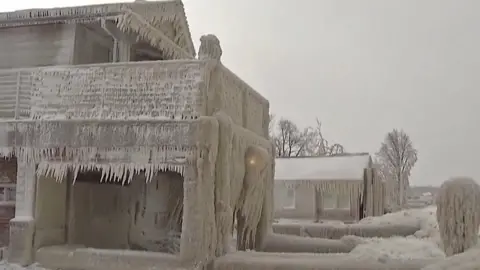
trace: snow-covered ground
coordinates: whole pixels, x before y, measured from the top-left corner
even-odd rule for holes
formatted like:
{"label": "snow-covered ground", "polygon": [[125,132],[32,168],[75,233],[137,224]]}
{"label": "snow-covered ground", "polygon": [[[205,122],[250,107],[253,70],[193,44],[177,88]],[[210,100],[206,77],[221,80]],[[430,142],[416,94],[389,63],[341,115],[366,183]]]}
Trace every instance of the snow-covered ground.
{"label": "snow-covered ground", "polygon": [[[411,236],[407,237],[377,238],[364,238],[352,236],[347,236],[350,238],[356,238],[356,241],[361,243],[351,251],[352,254],[379,259],[417,259],[446,257],[440,246],[440,239],[437,221],[436,220],[436,206],[429,206],[429,207],[418,209],[410,209],[384,215],[377,217],[369,217],[364,219],[359,222],[361,224],[374,224],[378,225],[391,224],[399,224],[416,226],[419,225],[421,229]],[[301,220],[279,219],[278,223],[311,223],[311,221]],[[337,226],[346,226],[340,221],[324,221],[323,223],[331,224]]]}
{"label": "snow-covered ground", "polygon": [[[441,247],[441,241],[439,233],[438,224],[436,220],[436,206],[429,206],[425,208],[415,209],[409,209],[376,217],[369,217],[364,219],[359,222],[361,224],[369,224],[384,225],[388,224],[419,225],[420,229],[414,235],[407,237],[375,238],[364,238],[352,236],[346,236],[361,243],[350,252],[363,257],[368,257],[376,259],[418,259],[439,258],[446,257]],[[299,223],[312,222],[299,220],[295,221],[280,218],[279,223],[286,223],[290,222]],[[325,223],[341,226],[343,223],[339,221],[325,221]]]}
{"label": "snow-covered ground", "polygon": [[[362,257],[367,257],[378,260],[397,259],[409,260],[431,258],[439,258],[446,257],[440,246],[440,240],[438,226],[435,213],[436,206],[430,206],[422,209],[410,209],[377,217],[367,217],[358,223],[363,224],[419,224],[421,229],[411,236],[407,237],[377,238],[363,238],[352,236],[347,237],[355,238],[361,243],[350,252]],[[0,265],[0,270],[18,270],[25,269],[18,266],[8,265],[2,262]],[[303,223],[308,221],[278,220],[282,223],[291,222]],[[332,221],[327,223],[343,226],[344,224],[338,221]],[[32,266],[26,269],[46,270],[39,267]]]}
{"label": "snow-covered ground", "polygon": [[44,268],[43,268],[36,265],[32,265],[26,268],[21,266],[12,264],[8,264],[4,261],[0,261],[0,270],[23,270],[27,269],[32,270],[49,270]]}
{"label": "snow-covered ground", "polygon": [[392,258],[399,259],[412,259],[433,258],[446,257],[441,247],[441,242],[439,234],[438,225],[436,218],[436,206],[430,206],[422,209],[410,209],[388,214],[378,217],[369,217],[364,219],[359,222],[361,224],[400,224],[411,225],[419,224],[421,229],[412,236],[406,237],[378,238],[364,239],[365,243],[359,245],[351,251],[351,253],[360,254],[378,259]]}

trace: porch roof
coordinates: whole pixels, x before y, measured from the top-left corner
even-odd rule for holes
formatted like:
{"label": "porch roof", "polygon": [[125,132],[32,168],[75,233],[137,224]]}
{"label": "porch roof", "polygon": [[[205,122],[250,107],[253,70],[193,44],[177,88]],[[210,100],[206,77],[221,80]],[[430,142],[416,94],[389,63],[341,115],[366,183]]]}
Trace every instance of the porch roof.
{"label": "porch roof", "polygon": [[145,171],[148,180],[159,170],[173,170],[182,174],[190,159],[195,147],[193,138],[196,121],[184,120],[139,120],[64,119],[60,120],[6,120],[0,121],[0,154],[4,156],[15,156],[19,162],[39,165],[37,170],[37,174],[53,174],[60,182],[69,170],[73,170],[75,176],[79,171],[97,169],[107,174],[107,178],[126,178],[126,171]]}
{"label": "porch roof", "polygon": [[364,177],[364,169],[371,167],[371,156],[367,153],[362,153],[360,154],[349,154],[326,157],[304,157],[282,158],[277,158],[275,161],[275,180],[282,181],[363,181]]}

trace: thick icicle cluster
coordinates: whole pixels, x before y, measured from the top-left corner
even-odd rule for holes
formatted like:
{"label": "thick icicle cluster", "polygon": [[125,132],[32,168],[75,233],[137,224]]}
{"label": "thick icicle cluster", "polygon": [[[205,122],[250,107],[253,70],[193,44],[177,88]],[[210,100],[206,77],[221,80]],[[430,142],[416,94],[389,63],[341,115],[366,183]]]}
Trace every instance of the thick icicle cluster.
{"label": "thick icicle cluster", "polygon": [[18,123],[14,124],[2,123],[0,127],[16,131],[15,142],[15,147],[1,149],[3,156],[15,155],[20,162],[39,164],[36,174],[52,176],[58,181],[62,181],[70,170],[74,180],[79,172],[91,170],[103,171],[102,181],[115,181],[126,183],[132,181],[134,175],[140,172],[145,172],[147,182],[151,181],[153,176],[159,171],[172,171],[184,175],[188,157],[192,156],[195,148],[191,139],[191,129],[194,122],[184,121],[155,121],[151,122],[133,121],[114,121],[100,122],[96,120],[66,121],[45,121],[37,124],[29,123]]}
{"label": "thick icicle cluster", "polygon": [[472,178],[453,178],[444,182],[441,187],[436,201],[437,207],[437,218],[444,249],[448,257],[463,252],[477,244],[478,238],[478,234],[480,223],[480,187]]}
{"label": "thick icicle cluster", "polygon": [[146,41],[151,45],[156,48],[161,49],[169,58],[176,59],[193,59],[194,56],[176,44],[168,37],[161,31],[152,25],[145,19],[141,16],[128,8],[124,8],[125,14],[119,17],[118,21],[118,25],[121,30],[127,32],[133,32]]}

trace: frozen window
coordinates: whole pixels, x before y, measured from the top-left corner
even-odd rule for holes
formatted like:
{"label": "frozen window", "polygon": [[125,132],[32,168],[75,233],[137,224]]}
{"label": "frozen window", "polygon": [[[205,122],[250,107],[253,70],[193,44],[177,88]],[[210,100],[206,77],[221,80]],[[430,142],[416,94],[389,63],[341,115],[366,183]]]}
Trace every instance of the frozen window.
{"label": "frozen window", "polygon": [[285,207],[283,208],[295,208],[295,189],[293,188],[289,188],[287,189],[286,200]]}

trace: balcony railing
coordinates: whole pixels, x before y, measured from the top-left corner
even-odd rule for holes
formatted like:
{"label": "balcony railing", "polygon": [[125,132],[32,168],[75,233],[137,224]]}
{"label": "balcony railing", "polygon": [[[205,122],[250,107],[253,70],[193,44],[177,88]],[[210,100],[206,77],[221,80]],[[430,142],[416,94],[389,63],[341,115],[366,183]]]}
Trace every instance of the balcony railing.
{"label": "balcony railing", "polygon": [[200,60],[174,60],[172,61],[161,61],[93,64],[69,66],[55,66],[9,70],[0,70],[0,119],[40,119],[45,120],[74,119],[113,119],[132,120],[145,119],[178,120],[195,119],[201,115],[209,115],[220,109],[229,115],[234,123],[262,136],[267,135],[268,119],[268,101],[225,67],[214,70],[221,73],[211,76],[211,68],[206,68],[208,62]]}
{"label": "balcony railing", "polygon": [[155,61],[147,62],[118,63],[69,66],[55,66],[15,70],[0,70],[0,118],[66,119],[81,118],[128,119],[136,119],[144,117],[166,119],[191,119],[199,116],[202,97],[201,88],[204,84],[205,72],[203,68],[205,63],[201,61]]}

